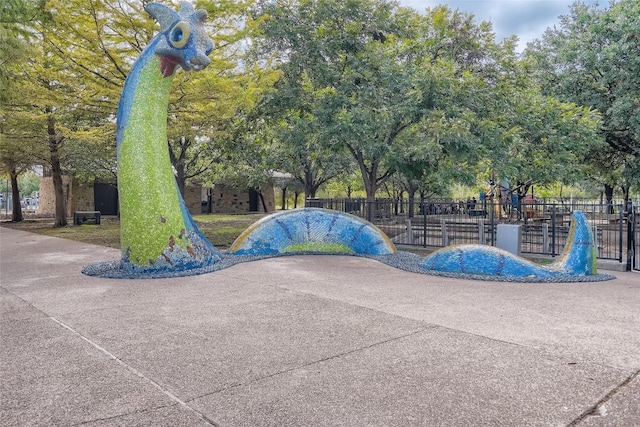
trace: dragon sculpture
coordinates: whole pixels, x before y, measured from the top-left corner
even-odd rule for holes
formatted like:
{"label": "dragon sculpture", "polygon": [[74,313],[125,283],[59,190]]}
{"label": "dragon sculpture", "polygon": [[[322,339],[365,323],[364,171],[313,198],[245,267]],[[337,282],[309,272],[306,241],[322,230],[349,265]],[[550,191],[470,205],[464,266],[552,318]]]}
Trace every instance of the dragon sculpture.
{"label": "dragon sculpture", "polygon": [[475,245],[445,248],[423,259],[417,255],[397,252],[391,240],[373,224],[349,214],[322,209],[308,208],[274,214],[257,222],[238,237],[226,255],[217,250],[198,229],[184,202],[175,179],[167,145],[167,112],[173,76],[178,67],[187,70],[203,70],[210,62],[208,57],[214,46],[204,30],[206,11],[194,9],[190,3],[183,2],[178,12],[158,3],[148,3],[145,8],[161,25],[161,31],[144,50],[133,65],[124,85],[118,108],[116,133],[121,232],[121,261],[90,265],[82,270],[85,274],[102,277],[137,278],[173,277],[211,272],[244,261],[288,254],[322,253],[345,254],[372,257],[395,267],[428,274],[451,274],[467,277],[505,277],[515,280],[543,279],[581,281],[585,276],[596,276],[595,253],[590,228],[583,214],[576,211],[565,253],[559,262],[547,267],[537,266],[519,257],[490,247]]}
{"label": "dragon sculpture", "polygon": [[208,266],[220,260],[223,256],[199,231],[191,216],[177,187],[170,160],[167,142],[167,109],[174,72],[178,66],[185,70],[203,70],[210,62],[208,56],[213,48],[213,43],[206,34],[203,23],[207,16],[205,10],[195,10],[191,4],[183,2],[178,13],[160,3],[148,3],[145,8],[161,25],[161,31],[144,50],[133,66],[125,82],[118,108],[116,137],[118,169],[118,184],[121,218],[121,245],[122,255],[121,268],[144,274],[165,271],[187,271]]}

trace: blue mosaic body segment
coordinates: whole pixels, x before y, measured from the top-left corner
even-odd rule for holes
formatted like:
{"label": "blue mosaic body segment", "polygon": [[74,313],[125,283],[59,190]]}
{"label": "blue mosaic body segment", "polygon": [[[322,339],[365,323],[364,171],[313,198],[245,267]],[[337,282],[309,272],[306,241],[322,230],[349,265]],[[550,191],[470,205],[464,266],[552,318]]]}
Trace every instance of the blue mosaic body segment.
{"label": "blue mosaic body segment", "polygon": [[440,249],[424,259],[421,266],[427,270],[451,273],[457,273],[475,275],[484,275],[518,277],[551,277],[560,273],[560,272],[545,268],[501,249],[485,245],[458,245]]}
{"label": "blue mosaic body segment", "polygon": [[585,215],[580,211],[574,211],[567,241],[567,243],[559,260],[556,264],[556,268],[576,274],[589,275],[593,275],[597,274],[597,254],[592,229]]}
{"label": "blue mosaic body segment", "polygon": [[441,249],[426,257],[420,265],[426,270],[439,272],[522,278],[528,277],[547,278],[597,274],[596,254],[591,229],[585,215],[580,211],[574,211],[568,239],[562,255],[558,261],[548,266],[542,266],[498,248],[484,245],[464,245],[452,246]]}
{"label": "blue mosaic body segment", "polygon": [[396,253],[396,247],[385,234],[372,224],[355,216],[341,212],[315,208],[304,208],[270,215],[255,223],[236,239],[228,251],[236,255],[270,255],[283,253],[310,252],[324,252],[366,255],[382,255]]}

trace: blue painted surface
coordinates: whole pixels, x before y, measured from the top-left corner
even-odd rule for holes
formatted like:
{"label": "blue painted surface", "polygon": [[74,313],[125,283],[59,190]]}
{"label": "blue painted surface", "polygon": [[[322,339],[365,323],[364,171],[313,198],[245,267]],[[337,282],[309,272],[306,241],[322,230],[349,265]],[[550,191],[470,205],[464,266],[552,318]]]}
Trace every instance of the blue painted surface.
{"label": "blue painted surface", "polygon": [[597,251],[594,242],[593,232],[587,219],[581,211],[575,211],[572,216],[572,221],[567,242],[558,262],[554,266],[556,269],[578,275],[590,275],[597,274]]}
{"label": "blue painted surface", "polygon": [[438,272],[457,273],[475,275],[508,276],[515,277],[551,277],[559,272],[546,268],[512,254],[502,249],[484,245],[456,245],[444,248],[433,253],[424,259],[421,265],[424,269]]}
{"label": "blue painted surface", "polygon": [[[115,278],[152,278],[175,277],[209,273],[241,263],[279,256],[327,252],[313,250],[319,242],[321,250],[327,243],[334,253],[355,255],[377,260],[395,268],[418,273],[466,279],[534,283],[548,282],[561,283],[612,280],[615,276],[595,273],[595,255],[589,244],[575,244],[589,236],[584,227],[584,218],[574,222],[575,228],[566,252],[555,265],[544,267],[515,256],[507,252],[487,246],[470,245],[446,248],[426,258],[407,252],[396,252],[394,246],[378,228],[369,229],[367,223],[355,217],[337,212],[317,209],[307,209],[269,216],[250,227],[234,242],[235,252],[224,254],[220,262],[199,266],[195,263],[179,270],[161,260],[157,265],[123,268],[121,260],[90,265],[82,272],[92,276]],[[300,244],[304,247],[300,252],[292,252],[288,249]],[[339,225],[348,222],[344,228]]]}
{"label": "blue painted surface", "polygon": [[567,241],[563,253],[558,261],[548,266],[539,265],[517,256],[501,249],[484,245],[464,245],[450,246],[437,251],[425,258],[421,263],[421,267],[428,271],[465,274],[472,275],[501,276],[519,278],[544,278],[593,275],[597,274],[596,254],[591,229],[585,215],[580,211],[575,211],[572,216],[572,221]]}
{"label": "blue painted surface", "polygon": [[307,249],[298,251],[302,253],[314,252],[314,245],[318,248],[317,252],[325,252],[322,248],[332,248],[331,253],[350,253],[358,255],[378,255],[391,254],[397,252],[395,246],[385,234],[372,224],[360,218],[341,212],[316,208],[303,208],[274,214],[264,218],[250,227],[236,239],[229,251],[235,255],[272,255],[284,253],[291,253],[293,247],[306,247]]}

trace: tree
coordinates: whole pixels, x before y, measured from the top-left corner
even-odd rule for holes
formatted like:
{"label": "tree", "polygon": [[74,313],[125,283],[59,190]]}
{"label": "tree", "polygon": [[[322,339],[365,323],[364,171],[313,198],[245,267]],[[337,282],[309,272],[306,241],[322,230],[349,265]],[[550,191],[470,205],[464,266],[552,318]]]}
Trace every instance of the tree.
{"label": "tree", "polygon": [[[5,94],[0,112],[0,171],[8,174],[11,181],[13,206],[12,215],[12,221],[18,222],[23,220],[20,202],[20,196],[18,182],[19,175],[28,170],[44,156],[44,147],[41,142],[44,131],[44,124],[36,120],[28,113],[23,100],[15,99],[16,92],[12,90]],[[11,83],[14,87],[26,83],[20,74],[16,73]]]}
{"label": "tree", "polygon": [[285,170],[294,175],[296,179],[304,190],[305,198],[315,198],[319,188],[346,170],[349,166],[349,159],[341,152],[321,143],[320,139],[320,130],[316,128],[318,122],[309,115],[305,116],[302,111],[291,111],[276,127],[276,141],[281,142],[275,146],[274,156],[278,170]]}
{"label": "tree", "polygon": [[562,102],[554,98],[541,95],[536,87],[518,89],[510,96],[508,113],[503,116],[501,121],[494,122],[500,135],[489,147],[490,153],[481,163],[490,171],[490,175],[508,183],[512,190],[518,182],[526,184],[520,192],[523,196],[529,185],[536,184],[549,185],[555,183],[571,184],[581,180],[583,169],[583,159],[591,152],[599,149],[602,145],[599,129],[601,124],[599,114],[592,110],[569,103]]}
{"label": "tree", "polygon": [[[270,17],[263,26],[264,38],[256,43],[257,49],[280,55],[282,76],[277,85],[278,92],[269,100],[284,122],[289,134],[284,141],[295,144],[299,147],[325,147],[321,150],[314,149],[319,159],[322,152],[335,152],[344,147],[356,160],[364,181],[368,197],[372,200],[377,189],[393,172],[382,168],[387,150],[380,148],[392,141],[406,125],[390,111],[397,102],[407,95],[407,81],[402,74],[394,73],[403,69],[401,65],[392,63],[395,59],[390,53],[399,43],[384,43],[393,33],[393,5],[382,1],[361,0],[350,2],[331,1],[315,2],[303,0],[289,3],[262,3],[261,13]],[[311,157],[311,151],[298,150],[305,157]],[[403,81],[394,87],[391,86],[392,80]],[[312,163],[307,159],[301,159],[303,165]]]}
{"label": "tree", "polygon": [[[263,2],[261,11],[270,17],[263,26],[264,37],[255,44],[257,49],[279,58],[282,75],[269,101],[274,107],[272,114],[290,123],[302,119],[314,124],[305,127],[320,132],[297,132],[318,140],[317,146],[350,153],[360,170],[368,200],[372,201],[379,187],[400,170],[410,170],[411,164],[426,167],[455,159],[460,163],[477,161],[488,136],[477,131],[477,124],[491,121],[485,106],[499,91],[500,81],[511,74],[515,65],[514,40],[507,40],[501,45],[495,43],[490,23],[474,24],[472,16],[440,7],[428,10],[426,16],[384,1],[368,0],[341,2],[328,0],[317,2],[302,0],[285,3]],[[423,153],[434,148],[441,154],[439,163],[423,162]]]}
{"label": "tree", "polygon": [[[124,73],[119,75],[108,66],[114,63],[114,58],[105,47],[109,45],[104,40],[117,34],[117,23],[112,23],[109,31],[104,32],[106,10],[103,3],[73,1],[64,3],[53,1],[38,2],[34,10],[33,17],[20,37],[31,46],[31,52],[15,68],[15,76],[23,83],[18,87],[14,87],[11,94],[12,104],[6,106],[13,116],[22,116],[25,122],[31,124],[31,131],[46,149],[47,155],[33,162],[47,165],[53,180],[55,196],[56,214],[55,226],[67,225],[65,201],[62,184],[62,175],[65,164],[65,142],[78,141],[92,133],[94,140],[106,142],[113,133],[112,118],[117,100],[114,96],[117,87],[124,78]],[[34,154],[45,150],[35,149]],[[103,126],[98,132],[94,129]]]}
{"label": "tree", "polygon": [[249,66],[245,61],[247,40],[255,31],[260,21],[255,21],[248,15],[254,0],[236,2],[201,2],[200,6],[209,12],[208,27],[215,45],[210,57],[212,63],[201,73],[180,73],[176,77],[168,114],[169,124],[169,146],[179,188],[183,193],[186,182],[196,179],[210,183],[218,179],[212,172],[219,172],[221,168],[213,166],[225,158],[227,152],[236,150],[237,127],[244,122],[243,118],[251,110],[261,93],[273,84],[272,70]]}
{"label": "tree", "polygon": [[568,15],[561,17],[560,25],[547,30],[541,39],[530,44],[525,52],[532,64],[544,92],[560,99],[598,110],[602,117],[602,132],[606,145],[596,151],[592,150],[584,158],[586,163],[591,165],[590,170],[604,186],[608,201],[612,200],[614,187],[620,185],[625,191],[626,198],[631,184],[640,189],[640,179],[632,171],[637,171],[640,160],[640,61],[635,53],[640,49],[640,4],[634,0],[621,0],[612,3],[609,9],[603,10],[578,3],[573,5]]}
{"label": "tree", "polygon": [[32,2],[20,0],[11,0],[0,9],[0,171],[8,174],[11,182],[13,204],[12,221],[18,222],[23,220],[18,183],[18,176],[32,165],[33,157],[29,149],[33,142],[33,133],[18,118],[14,113],[14,106],[23,104],[15,95],[15,89],[24,82],[19,72],[19,64],[29,56],[29,45],[23,40],[26,33],[23,28],[31,19],[33,12],[33,6]]}
{"label": "tree", "polygon": [[33,9],[34,5],[32,1],[26,0],[8,0],[0,10],[0,102],[6,102],[7,95],[11,93],[11,86],[15,85],[14,64],[23,59],[28,46],[20,36],[25,34],[24,26],[28,24],[34,13]]}
{"label": "tree", "polygon": [[26,135],[22,138],[18,138],[15,133],[8,134],[4,131],[9,125],[8,121],[11,120],[7,116],[0,114],[0,172],[8,174],[11,182],[13,206],[12,213],[12,222],[19,222],[24,220],[20,202],[21,199],[19,190],[18,179],[19,175],[26,171],[31,167],[33,160],[33,153],[29,150],[32,146],[30,138]]}

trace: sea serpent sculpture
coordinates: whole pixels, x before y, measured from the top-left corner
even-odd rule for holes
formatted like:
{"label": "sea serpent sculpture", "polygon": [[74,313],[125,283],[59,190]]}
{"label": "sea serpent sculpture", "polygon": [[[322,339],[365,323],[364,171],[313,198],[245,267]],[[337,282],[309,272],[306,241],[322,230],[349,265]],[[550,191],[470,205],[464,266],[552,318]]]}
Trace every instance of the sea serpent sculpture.
{"label": "sea serpent sculpture", "polygon": [[152,39],[133,66],[125,82],[118,107],[116,140],[118,168],[118,187],[120,211],[122,259],[119,268],[132,276],[160,275],[164,272],[175,274],[181,272],[188,273],[206,268],[222,260],[222,255],[199,231],[180,194],[173,172],[167,145],[167,109],[174,72],[178,66],[186,70],[202,71],[210,62],[208,57],[214,46],[206,33],[203,24],[208,14],[203,10],[195,10],[190,3],[183,2],[179,13],[160,3],[148,3],[144,9],[155,18],[161,26],[161,32]]}
{"label": "sea serpent sculpture", "polygon": [[472,245],[445,248],[425,258],[405,252],[398,252],[390,239],[371,223],[355,216],[332,210],[306,208],[273,214],[257,222],[240,235],[225,255],[216,249],[198,229],[182,198],[174,176],[167,145],[167,111],[173,75],[177,68],[200,71],[210,63],[208,56],[214,46],[204,30],[206,11],[194,9],[190,3],[183,2],[178,12],[158,3],[146,4],[145,9],[161,24],[161,31],[144,50],[133,66],[125,82],[118,108],[116,133],[121,233],[121,260],[90,265],[83,269],[83,273],[93,276],[115,278],[156,278],[185,276],[211,272],[242,262],[271,257],[295,254],[338,254],[368,257],[408,271],[489,280],[528,281],[585,281],[606,280],[614,277],[596,274],[593,240],[588,224],[581,213],[575,213],[565,254],[559,262],[549,267],[538,266],[512,254],[482,245]]}

